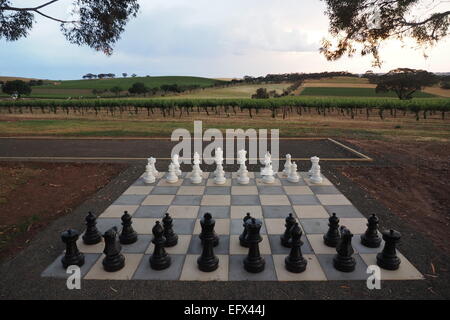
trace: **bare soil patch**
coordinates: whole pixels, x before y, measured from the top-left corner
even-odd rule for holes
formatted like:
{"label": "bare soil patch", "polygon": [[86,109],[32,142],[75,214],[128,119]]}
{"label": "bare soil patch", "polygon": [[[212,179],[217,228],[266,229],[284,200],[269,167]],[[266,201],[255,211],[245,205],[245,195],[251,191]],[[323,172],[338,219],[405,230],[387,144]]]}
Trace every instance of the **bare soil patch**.
{"label": "bare soil patch", "polygon": [[13,255],[25,247],[35,234],[55,219],[72,212],[75,208],[102,188],[118,174],[128,166],[124,164],[88,164],[66,163],[22,163],[2,162],[0,166],[0,260]]}
{"label": "bare soil patch", "polygon": [[408,224],[431,239],[438,248],[450,254],[450,240],[448,236],[450,219],[450,149],[448,143],[432,142],[397,142],[375,141],[362,141],[346,140],[349,142],[360,147],[372,156],[381,161],[385,161],[390,164],[385,167],[345,167],[341,168],[343,174],[353,181],[386,206],[393,213],[397,215]]}

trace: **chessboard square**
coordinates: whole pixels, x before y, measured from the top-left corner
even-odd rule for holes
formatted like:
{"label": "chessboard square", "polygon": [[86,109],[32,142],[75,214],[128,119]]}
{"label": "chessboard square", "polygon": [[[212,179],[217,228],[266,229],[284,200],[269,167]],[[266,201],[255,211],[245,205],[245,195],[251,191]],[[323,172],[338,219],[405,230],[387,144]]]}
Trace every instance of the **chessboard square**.
{"label": "chessboard square", "polygon": [[[382,251],[384,247],[385,243],[384,240],[381,240],[381,245],[377,248],[371,248],[364,246],[361,242],[361,236],[362,235],[358,234],[352,238],[352,245],[355,251],[356,252],[362,255],[363,254],[376,254]],[[381,239],[382,237],[381,233],[380,232],[379,235]]]}
{"label": "chessboard square", "polygon": [[324,234],[308,234],[307,237],[312,248],[315,254],[332,254],[330,255],[336,254],[336,248],[326,246],[323,238]]}
{"label": "chessboard square", "polygon": [[192,235],[194,228],[196,219],[176,219],[174,220],[173,221],[173,229],[176,234],[181,235]]}
{"label": "chessboard square", "polygon": [[312,195],[289,195],[288,197],[293,205],[321,205],[316,197],[317,196]]}
{"label": "chessboard square", "polygon": [[127,245],[122,244],[122,253],[136,253],[136,254],[145,252],[149,246],[153,236],[140,234],[138,238],[137,242]]}
{"label": "chessboard square", "polygon": [[112,204],[115,205],[140,205],[142,202],[146,197],[146,195],[122,195]]}
{"label": "chessboard square", "polygon": [[157,186],[162,187],[169,187],[180,186],[182,185],[184,181],[189,180],[190,179],[183,179],[179,178],[177,182],[173,183],[170,183],[165,180],[167,179],[161,179],[157,184]]}
{"label": "chessboard square", "polygon": [[274,205],[283,206],[290,205],[290,203],[288,197],[285,195],[260,195],[260,200],[262,205],[265,206],[276,206]]}
{"label": "chessboard square", "polygon": [[322,218],[326,219],[329,218],[329,215],[323,206],[319,205],[304,205],[300,206],[295,206],[293,207],[297,216],[301,219],[318,218]]}
{"label": "chessboard square", "polygon": [[196,219],[198,215],[198,212],[200,207],[198,206],[170,206],[167,211],[171,216],[174,219]]}
{"label": "chessboard square", "polygon": [[266,219],[268,218],[264,219],[266,227],[267,227],[267,233],[270,235],[280,235],[284,233],[285,231],[285,219]]}
{"label": "chessboard square", "polygon": [[354,235],[366,233],[365,232],[367,229],[367,219],[361,218],[341,218],[340,221],[340,225],[342,226],[346,226]]}
{"label": "chessboard square", "polygon": [[203,272],[199,270],[197,260],[199,257],[199,255],[187,255],[185,261],[182,272],[180,278],[181,281],[228,281],[229,279],[228,275],[229,271],[229,255],[216,255],[219,260],[219,265],[218,269],[212,272]]}
{"label": "chessboard square", "polygon": [[150,267],[149,258],[150,260],[151,255],[147,253],[142,259],[132,278],[134,280],[178,280],[180,277],[185,258],[185,255],[170,255],[171,263],[170,267],[166,269],[162,270],[155,270]]}
{"label": "chessboard square", "polygon": [[[178,242],[176,246],[172,247],[167,247],[165,248],[166,252],[170,255],[183,255],[187,254],[190,243],[192,236],[193,235],[178,235]],[[151,242],[145,253],[148,254],[152,254],[154,251],[154,244],[152,243]]]}
{"label": "chessboard square", "polygon": [[263,178],[257,178],[255,179],[256,181],[256,185],[259,186],[280,186],[282,185],[280,180],[276,178],[274,182],[270,184],[265,183],[262,179]]}
{"label": "chessboard square", "polygon": [[229,219],[230,217],[230,206],[201,206],[198,212],[198,218],[202,218],[206,213],[210,213],[214,219]]}
{"label": "chessboard square", "polygon": [[288,178],[282,178],[280,181],[282,186],[307,186],[307,185],[303,179],[300,179],[299,182],[291,182],[286,179]]}
{"label": "chessboard square", "polygon": [[285,195],[285,193],[283,187],[279,186],[258,186],[258,190],[260,195]]}
{"label": "chessboard square", "polygon": [[210,187],[214,186],[225,187],[231,187],[231,179],[226,179],[226,182],[223,184],[219,185],[214,182],[214,179],[208,179],[206,185],[206,186]]}
{"label": "chessboard square", "polygon": [[205,187],[203,186],[180,186],[178,190],[177,195],[203,195],[205,191]]}
{"label": "chessboard square", "polygon": [[[227,255],[229,254],[230,242],[230,236],[228,235],[219,235],[219,242],[218,246],[214,247],[214,254]],[[198,235],[194,235],[191,239],[188,251],[188,254],[196,255],[200,255],[202,253],[203,247],[203,246],[200,239]]]}
{"label": "chessboard square", "polygon": [[125,258],[125,266],[120,270],[116,272],[108,272],[104,270],[102,262],[104,258],[104,254],[100,257],[84,278],[86,280],[132,280],[133,275],[141,261],[144,255],[142,254],[123,254]]}
{"label": "chessboard square", "polygon": [[232,195],[231,198],[231,205],[236,206],[255,206],[260,205],[260,199],[258,195]]}
{"label": "chessboard square", "polygon": [[205,194],[206,195],[229,195],[231,191],[231,187],[209,186],[211,187],[206,187]]}
{"label": "chessboard square", "polygon": [[149,195],[142,203],[142,205],[158,205],[162,206],[166,205],[167,206],[171,204],[175,197],[175,195]]}
{"label": "chessboard square", "polygon": [[150,193],[154,187],[152,186],[131,186],[122,194],[127,195],[146,195],[150,194]]}
{"label": "chessboard square", "polygon": [[[217,234],[220,235],[229,235],[230,233],[230,219],[215,219],[216,224],[214,229]],[[200,220],[202,219],[197,219],[194,230],[193,234],[198,236],[201,232],[201,227]]]}
{"label": "chessboard square", "polygon": [[323,234],[327,233],[328,229],[329,220],[327,219],[300,219],[300,224],[301,222],[302,227],[306,234]]}
{"label": "chessboard square", "polygon": [[323,206],[324,205],[352,205],[350,201],[343,195],[330,195],[318,194],[317,197]]}
{"label": "chessboard square", "polygon": [[334,186],[327,186],[317,185],[313,185],[309,188],[316,194],[334,194],[338,195],[342,193]]}
{"label": "chessboard square", "polygon": [[179,187],[174,186],[166,187],[159,186],[157,187],[156,187],[152,190],[151,195],[173,195],[177,194]]}
{"label": "chessboard square", "polygon": [[122,222],[120,218],[101,218],[97,219],[97,228],[101,234],[105,233],[105,232],[113,227],[117,227],[120,231],[121,227],[121,224]]}
{"label": "chessboard square", "polygon": [[151,218],[135,218],[133,219],[133,223],[132,225],[135,231],[140,235],[147,234],[147,235],[152,234],[152,230],[155,224],[159,219]]}
{"label": "chessboard square", "polygon": [[103,218],[121,218],[125,211],[126,211],[131,215],[133,215],[138,208],[140,206],[136,205],[111,205],[98,217]]}
{"label": "chessboard square", "polygon": [[250,213],[252,217],[259,219],[263,218],[261,206],[231,206],[231,219],[242,219],[247,215],[245,214]]}
{"label": "chessboard square", "polygon": [[135,218],[162,218],[168,210],[169,206],[161,206],[158,205],[154,206],[140,206],[133,216]]}
{"label": "chessboard square", "polygon": [[103,253],[103,252],[105,245],[103,238],[101,240],[98,244],[90,245],[85,244],[82,239],[82,236],[80,236],[80,237],[77,241],[77,246],[80,252],[85,253],[95,254],[96,253]]}
{"label": "chessboard square", "polygon": [[204,195],[202,199],[201,200],[201,205],[204,206],[229,206],[231,201],[231,196],[229,195]]}
{"label": "chessboard square", "polygon": [[233,186],[231,189],[231,195],[258,195],[258,188],[255,186]]}
{"label": "chessboard square", "polygon": [[290,206],[281,205],[279,206],[262,206],[262,210],[264,218],[284,218],[288,217],[290,213],[294,214],[294,209]]}
{"label": "chessboard square", "polygon": [[[66,279],[72,274],[68,274],[66,269],[63,268],[61,260],[64,255],[59,255],[55,261],[51,264],[41,273],[41,277],[45,277],[58,278]],[[81,277],[84,277],[101,256],[101,253],[84,253],[85,260],[85,264],[80,268]]]}
{"label": "chessboard square", "polygon": [[331,216],[334,212],[340,218],[364,218],[364,216],[352,205],[332,205],[330,206],[324,206],[330,215]]}
{"label": "chessboard square", "polygon": [[[398,270],[387,270],[380,268],[381,272],[381,281],[388,280],[423,280],[424,278],[422,274],[400,253],[397,250],[397,255],[401,261],[400,266]],[[360,254],[365,263],[370,266],[372,265],[377,266],[376,254]]]}
{"label": "chessboard square", "polygon": [[286,194],[289,195],[313,195],[313,193],[311,189],[307,186],[283,186],[284,189]]}
{"label": "chessboard square", "polygon": [[333,259],[337,254],[324,255],[320,254],[316,256],[328,280],[336,280],[340,281],[353,280],[367,280],[369,275],[366,273],[367,267],[366,263],[362,259],[359,255],[355,254],[354,253],[353,257],[356,261],[355,271],[351,272],[342,272],[335,269],[333,263]]}
{"label": "chessboard square", "polygon": [[[269,235],[269,238],[271,250],[272,254],[282,254],[287,255],[289,254],[291,249],[283,246],[282,247],[280,235]],[[303,244],[301,248],[303,254],[312,254],[313,250],[306,236],[302,235],[301,241],[302,239]]]}
{"label": "chessboard square", "polygon": [[277,277],[279,281],[326,281],[327,279],[325,274],[322,269],[318,260],[315,255],[307,254],[302,255],[307,261],[307,266],[305,271],[301,273],[294,273],[290,272],[286,269],[285,264],[286,255],[273,255],[273,258],[275,266]]}
{"label": "chessboard square", "polygon": [[[231,235],[230,242],[229,254],[232,255],[247,255],[249,251],[249,249],[240,245],[239,235]],[[271,252],[271,247],[269,241],[269,239],[267,235],[262,235],[262,240],[259,244],[259,249],[261,254],[264,255],[269,255],[273,252]]]}
{"label": "chessboard square", "polygon": [[245,270],[244,265],[244,260],[246,257],[246,255],[231,255],[229,265],[229,280],[232,281],[275,281],[277,280],[274,263],[271,255],[262,255],[265,261],[265,268],[263,272],[257,273],[251,273]]}
{"label": "chessboard square", "polygon": [[[233,235],[241,235],[244,229],[243,224],[243,217],[240,219],[233,219],[231,220],[230,229],[230,234]],[[261,221],[262,223],[261,234],[267,234],[266,226],[265,225],[265,220],[267,219],[262,219]]]}
{"label": "chessboard square", "polygon": [[177,195],[172,202],[172,205],[183,206],[199,206],[202,200],[202,197],[204,196],[191,196]]}

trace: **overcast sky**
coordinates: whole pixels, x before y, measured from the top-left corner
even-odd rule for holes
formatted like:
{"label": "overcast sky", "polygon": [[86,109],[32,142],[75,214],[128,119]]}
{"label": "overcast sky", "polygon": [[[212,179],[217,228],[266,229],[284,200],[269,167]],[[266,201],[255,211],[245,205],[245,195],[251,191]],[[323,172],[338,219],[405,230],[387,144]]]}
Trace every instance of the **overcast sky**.
{"label": "overcast sky", "polygon": [[[415,50],[392,41],[383,46],[382,57],[385,62],[381,70],[372,68],[370,57],[346,58],[330,63],[318,53],[321,39],[327,35],[328,23],[323,2],[318,0],[232,0],[222,1],[200,0],[141,0],[141,11],[138,17],[129,22],[112,56],[107,57],[86,47],[78,47],[67,42],[59,30],[59,23],[37,17],[35,27],[27,38],[14,42],[0,41],[0,75],[31,77],[54,79],[76,79],[87,73],[136,73],[140,75],[190,75],[210,77],[241,77],[245,75],[259,76],[274,73],[335,71],[340,70],[362,73],[370,69],[382,72],[398,67],[420,68],[436,72],[450,72],[450,42],[448,38],[433,49],[426,51],[430,58],[424,59],[422,50]],[[67,18],[71,0],[62,0],[44,11],[60,18]],[[43,0],[17,0],[12,2],[17,6],[40,4]]]}

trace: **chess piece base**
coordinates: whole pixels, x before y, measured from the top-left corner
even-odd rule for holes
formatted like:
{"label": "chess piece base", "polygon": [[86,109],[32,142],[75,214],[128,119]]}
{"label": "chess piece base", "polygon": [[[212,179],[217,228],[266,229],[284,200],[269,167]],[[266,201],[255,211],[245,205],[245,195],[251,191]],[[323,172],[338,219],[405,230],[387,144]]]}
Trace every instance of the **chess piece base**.
{"label": "chess piece base", "polygon": [[291,260],[288,255],[288,257],[285,258],[285,269],[293,273],[301,273],[305,271],[307,266],[307,260],[303,258],[296,261],[291,261]]}
{"label": "chess piece base", "polygon": [[69,266],[75,265],[80,267],[84,265],[85,261],[85,257],[84,257],[83,253],[77,253],[79,254],[70,257],[66,256],[64,256],[61,260],[63,266],[66,270]]}
{"label": "chess piece base", "polygon": [[379,248],[381,244],[381,240],[379,237],[369,238],[364,234],[362,235],[361,236],[361,245],[362,243],[365,247],[372,248]]}
{"label": "chess piece base", "polygon": [[356,266],[356,260],[352,257],[342,257],[338,255],[336,255],[333,260],[333,264],[336,270],[343,272],[349,273],[354,271]]}
{"label": "chess piece base", "polygon": [[262,179],[263,183],[268,184],[273,184],[275,182],[275,178],[271,175],[264,175]]}
{"label": "chess piece base", "polygon": [[165,245],[165,247],[173,247],[177,245],[178,243],[178,235],[177,235],[173,234],[175,235],[168,237],[169,236],[165,236],[166,240]]}
{"label": "chess piece base", "polygon": [[334,248],[336,247],[340,238],[339,236],[335,237],[327,237],[327,235],[324,235],[323,239],[326,246]]}
{"label": "chess piece base", "polygon": [[168,268],[171,264],[171,257],[166,254],[160,257],[156,257],[153,255],[151,256],[149,260],[151,268],[155,270],[163,270]]}
{"label": "chess piece base", "polygon": [[260,259],[252,260],[248,259],[248,256],[244,261],[244,266],[245,270],[251,273],[259,273],[265,270],[265,261],[263,257],[258,258]]}
{"label": "chess piece base", "polygon": [[123,236],[122,233],[119,237],[120,243],[125,245],[129,245],[134,243],[137,242],[138,238],[138,236],[136,232]]}
{"label": "chess piece base", "polygon": [[386,257],[382,254],[384,253],[381,253],[377,254],[377,264],[380,268],[388,270],[398,270],[400,266],[401,262],[401,261],[397,256],[391,257]]}
{"label": "chess piece base", "polygon": [[121,270],[125,265],[125,257],[121,254],[120,254],[110,257],[105,257],[102,263],[105,271],[110,272],[115,272]]}
{"label": "chess piece base", "polygon": [[178,177],[174,178],[170,178],[166,179],[166,182],[172,184],[174,184],[178,182]]}
{"label": "chess piece base", "polygon": [[153,184],[156,180],[157,179],[153,176],[150,177],[146,176],[143,179],[144,183],[147,184]]}
{"label": "chess piece base", "polygon": [[218,179],[217,176],[215,180],[214,178],[214,183],[217,185],[222,185],[226,184],[226,180],[225,178],[221,179]]}
{"label": "chess piece base", "polygon": [[242,185],[246,185],[249,184],[250,180],[248,176],[244,175],[240,175],[238,179],[238,183]]}
{"label": "chess piece base", "polygon": [[205,272],[212,272],[218,269],[219,265],[219,260],[215,255],[214,258],[206,260],[203,260],[201,256],[197,259],[197,261],[199,270]]}
{"label": "chess piece base", "polygon": [[82,239],[84,244],[89,245],[94,245],[99,243],[102,241],[102,237],[100,233],[98,231],[96,234],[92,234],[88,235],[87,234],[83,235]]}
{"label": "chess piece base", "polygon": [[297,175],[297,177],[288,177],[288,178],[287,180],[292,183],[297,183],[301,180],[300,179]]}
{"label": "chess piece base", "polygon": [[311,177],[310,182],[314,184],[322,184],[323,182],[323,178],[319,177]]}
{"label": "chess piece base", "polygon": [[202,182],[202,178],[200,177],[198,178],[191,178],[190,180],[192,184],[201,184]]}

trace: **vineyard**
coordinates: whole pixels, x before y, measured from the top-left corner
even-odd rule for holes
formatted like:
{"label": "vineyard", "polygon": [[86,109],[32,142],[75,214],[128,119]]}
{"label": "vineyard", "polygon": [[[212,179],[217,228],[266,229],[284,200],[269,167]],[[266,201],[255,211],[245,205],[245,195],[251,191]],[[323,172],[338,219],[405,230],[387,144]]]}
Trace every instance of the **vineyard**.
{"label": "vineyard", "polygon": [[387,116],[395,117],[399,114],[403,115],[412,114],[419,120],[422,116],[425,120],[428,116],[439,114],[441,118],[445,119],[446,112],[450,112],[450,99],[416,99],[405,101],[394,99],[366,98],[328,98],[306,97],[288,97],[275,99],[108,99],[86,100],[36,100],[0,101],[0,113],[7,114],[39,113],[46,114],[64,113],[68,115],[107,115],[112,117],[125,114],[145,115],[149,117],[158,113],[165,117],[180,117],[197,113],[206,113],[206,115],[224,115],[228,117],[245,112],[251,118],[258,114],[261,110],[270,111],[273,118],[280,116],[284,119],[294,115],[300,116],[309,113],[314,113],[325,116],[332,113],[347,116],[353,119],[358,114],[363,114],[367,117],[376,116],[382,119]]}

